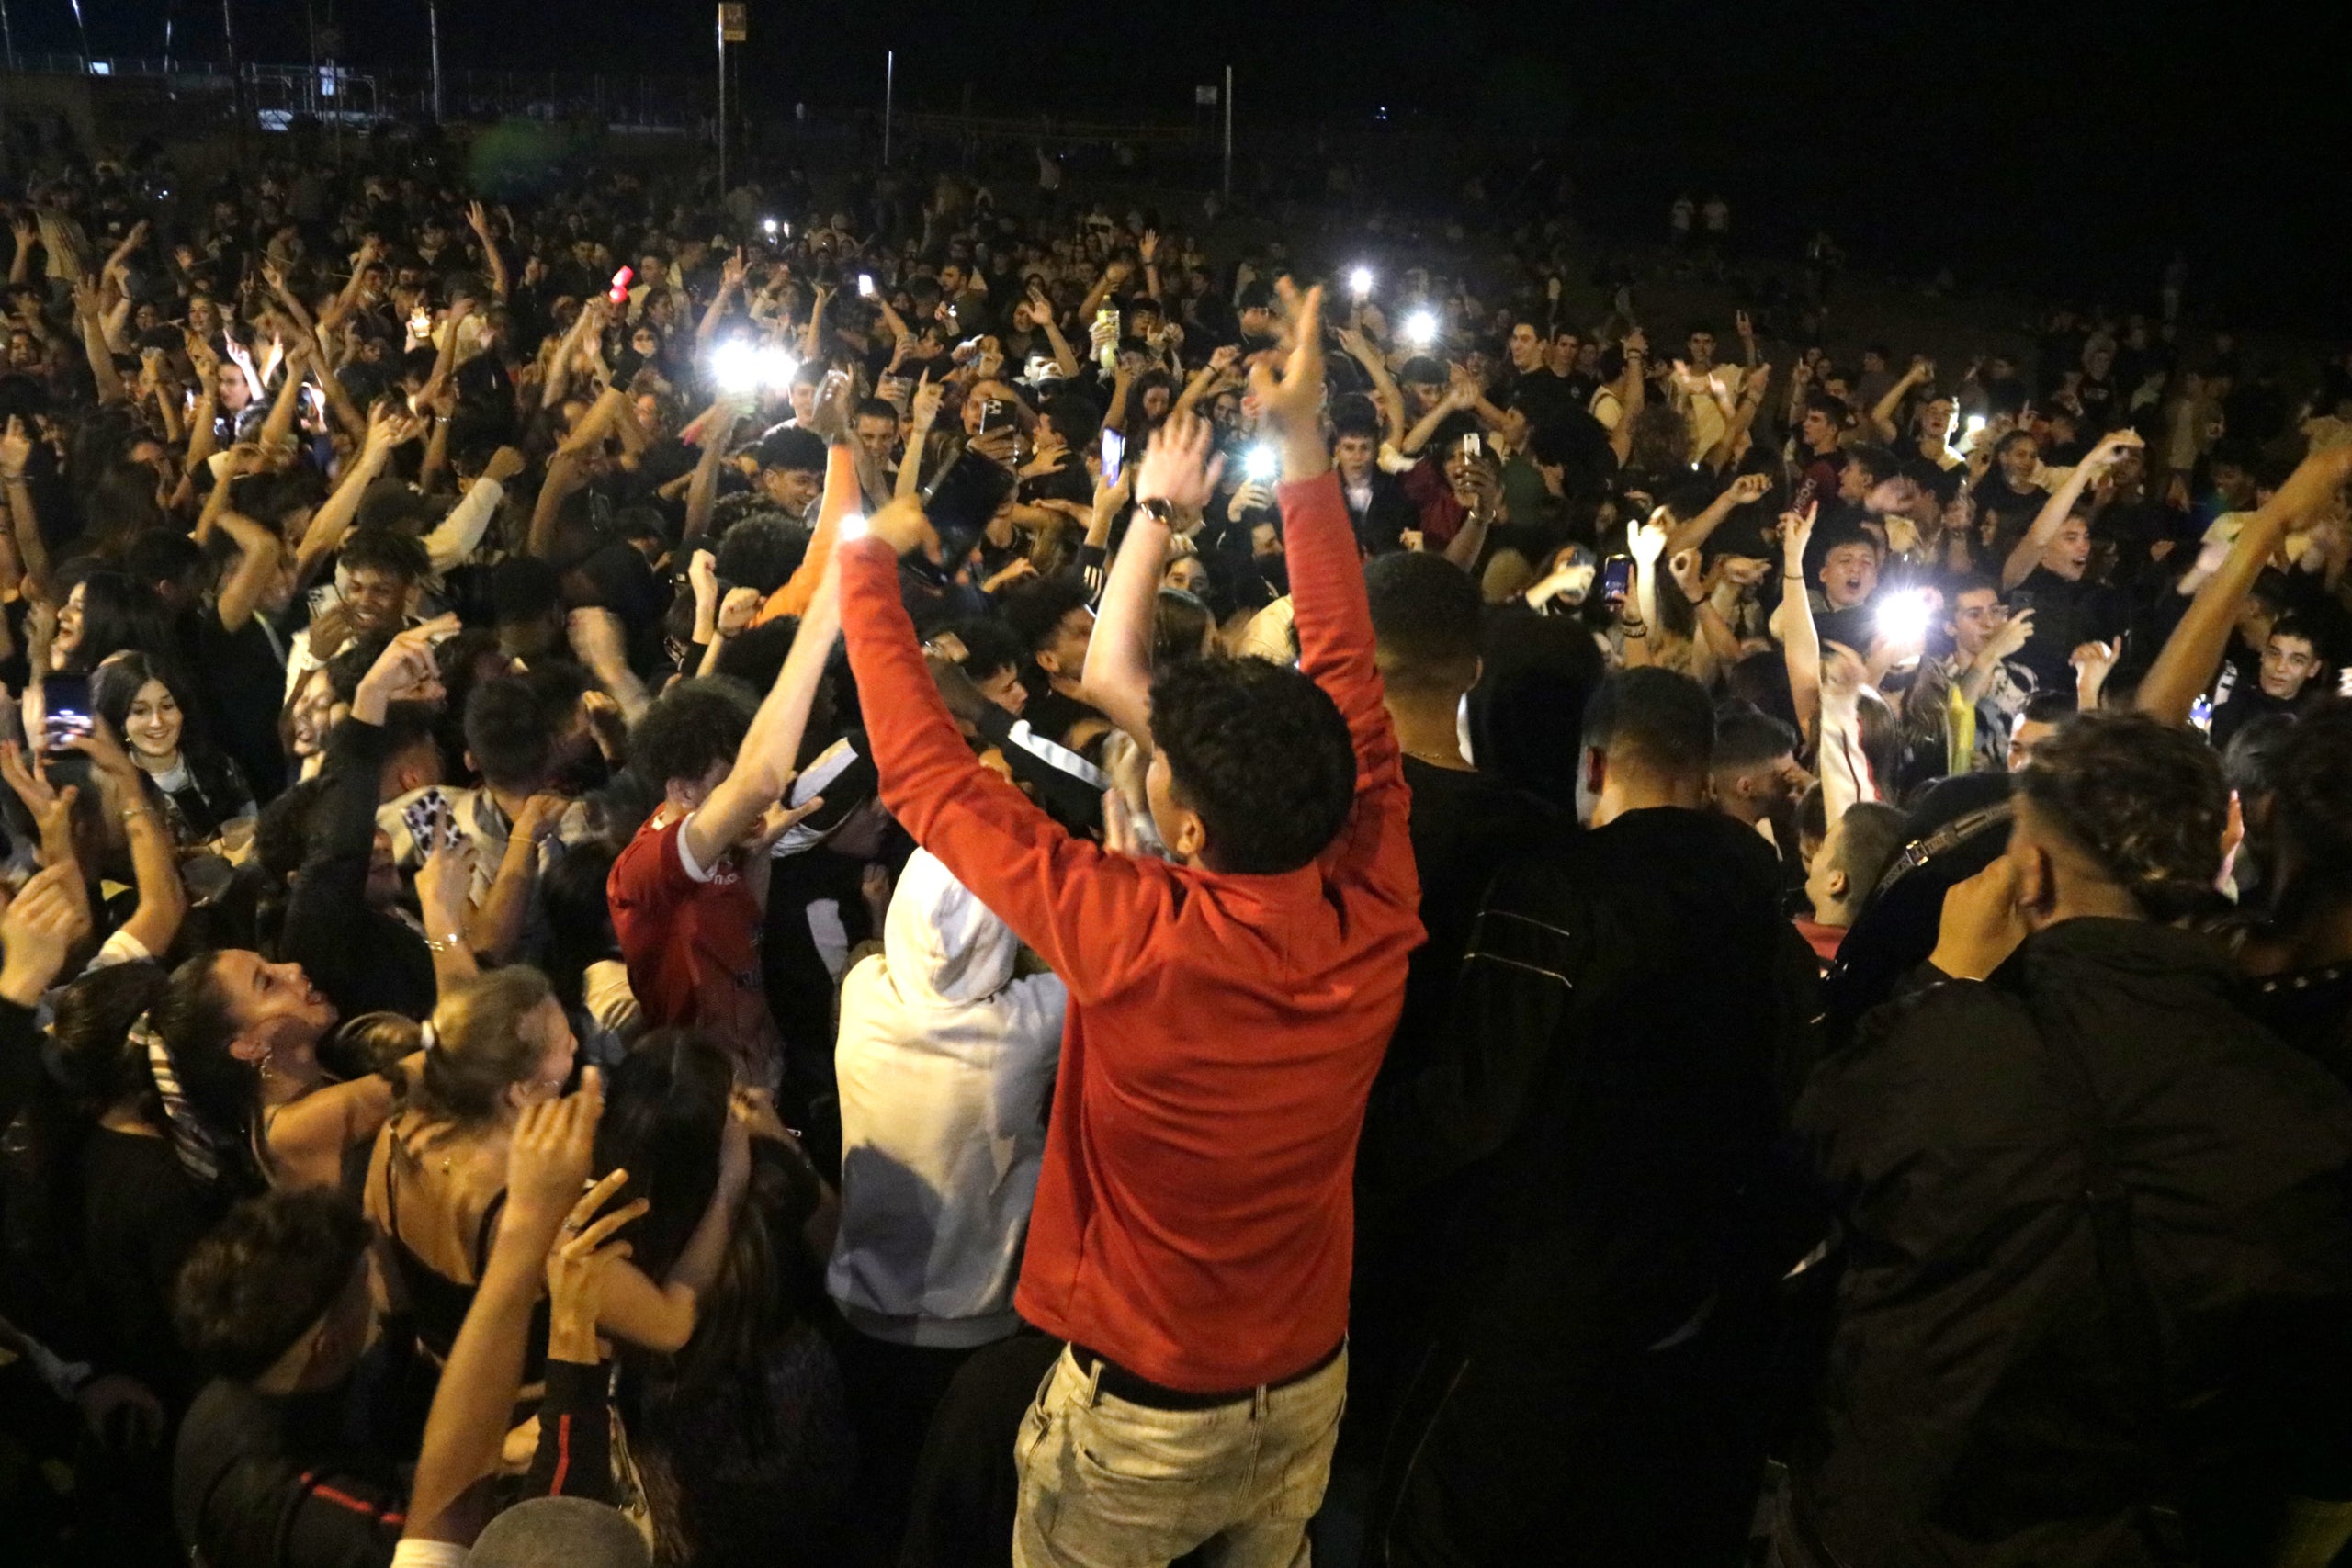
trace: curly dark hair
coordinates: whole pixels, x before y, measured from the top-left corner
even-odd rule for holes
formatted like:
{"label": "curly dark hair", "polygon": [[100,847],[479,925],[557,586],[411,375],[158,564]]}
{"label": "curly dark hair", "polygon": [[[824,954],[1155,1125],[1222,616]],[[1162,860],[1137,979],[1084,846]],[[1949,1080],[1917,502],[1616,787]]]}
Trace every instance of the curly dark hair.
{"label": "curly dark hair", "polygon": [[1151,691],[1153,736],[1167,755],[1173,791],[1201,818],[1208,834],[1203,859],[1216,871],[1245,874],[1281,874],[1309,864],[1339,835],[1352,806],[1356,764],[1349,731],[1331,698],[1302,672],[1285,666],[1249,659],[1181,660],[1157,671]]}
{"label": "curly dark hair", "polygon": [[2220,866],[2229,796],[2220,759],[2199,735],[2137,713],[2080,713],[2036,746],[2030,762],[2016,776],[2016,789],[2041,817],[2093,858],[2114,882],[2132,893],[2150,918],[2175,920],[2210,907]]}
{"label": "curly dark hair", "polygon": [[629,734],[629,753],[632,767],[658,788],[673,780],[701,780],[717,762],[733,761],[749,728],[754,705],[746,688],[729,679],[697,679],[680,682],[666,691],[648,707]]}
{"label": "curly dark hair", "polygon": [[191,1252],[176,1280],[173,1312],[182,1340],[209,1371],[248,1382],[266,1371],[334,1306],[350,1282],[369,1237],[368,1223],[352,1200],[327,1189],[308,1188],[275,1191],[240,1204]]}

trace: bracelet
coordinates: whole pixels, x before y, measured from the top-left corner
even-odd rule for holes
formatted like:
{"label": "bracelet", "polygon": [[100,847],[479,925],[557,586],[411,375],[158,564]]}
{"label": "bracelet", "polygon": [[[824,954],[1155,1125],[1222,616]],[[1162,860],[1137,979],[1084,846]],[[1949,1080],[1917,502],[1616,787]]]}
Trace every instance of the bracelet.
{"label": "bracelet", "polygon": [[153,818],[155,814],[151,807],[141,805],[123,809],[120,814],[121,820],[127,824],[141,817]]}
{"label": "bracelet", "polygon": [[425,944],[430,952],[435,954],[449,953],[459,950],[463,942],[462,935],[453,934],[442,939],[427,938]]}

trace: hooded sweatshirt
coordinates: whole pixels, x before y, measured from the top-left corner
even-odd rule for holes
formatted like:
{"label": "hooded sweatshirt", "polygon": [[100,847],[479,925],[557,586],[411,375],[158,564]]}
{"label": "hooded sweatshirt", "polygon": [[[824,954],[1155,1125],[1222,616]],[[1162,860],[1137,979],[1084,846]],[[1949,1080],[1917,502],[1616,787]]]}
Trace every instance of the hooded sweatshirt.
{"label": "hooded sweatshirt", "polygon": [[1005,1337],[1019,1326],[1011,1304],[1045,1146],[1045,1112],[1053,1084],[1064,1020],[1065,987],[1051,973],[1013,979],[1019,939],[928,852],[917,851],[899,879],[886,919],[883,952],[857,963],[843,979],[836,1063],[844,1142],[841,1222],[826,1285],[851,1325],[883,1340],[963,1348]]}

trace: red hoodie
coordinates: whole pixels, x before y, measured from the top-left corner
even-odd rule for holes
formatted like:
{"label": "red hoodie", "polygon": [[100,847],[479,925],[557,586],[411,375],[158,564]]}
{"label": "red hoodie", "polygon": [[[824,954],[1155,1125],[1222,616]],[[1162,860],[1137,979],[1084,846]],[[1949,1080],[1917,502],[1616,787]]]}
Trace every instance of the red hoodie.
{"label": "red hoodie", "polygon": [[1362,570],[1337,479],[1327,474],[1281,490],[1302,667],[1334,699],[1351,733],[1358,763],[1355,807],[1340,836],[1316,863],[1282,875],[1226,874],[1114,853],[1072,835],[973,757],[935,692],[903,607],[890,547],[874,537],[842,545],[842,621],[887,806],[911,834],[1048,962],[1070,993],[1055,1100],[1016,1305],[1025,1319],[1164,1386],[1208,1393],[1284,1380],[1335,1348],[1345,1333],[1352,1236],[1351,1170],[1365,1099],[1401,1006],[1408,954],[1423,940],[1398,747],[1383,707]]}

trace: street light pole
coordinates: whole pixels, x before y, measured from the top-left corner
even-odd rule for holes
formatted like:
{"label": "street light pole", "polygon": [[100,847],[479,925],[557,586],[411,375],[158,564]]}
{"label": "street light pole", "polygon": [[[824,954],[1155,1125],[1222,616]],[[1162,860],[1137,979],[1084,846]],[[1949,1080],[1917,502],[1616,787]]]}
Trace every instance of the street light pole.
{"label": "street light pole", "polygon": [[890,162],[894,93],[895,50],[886,51],[886,89],[882,147],[882,163],[887,167]]}
{"label": "street light pole", "polygon": [[443,119],[443,105],[441,57],[439,46],[437,11],[437,0],[427,0],[431,61],[431,83],[433,117],[436,124]]}

